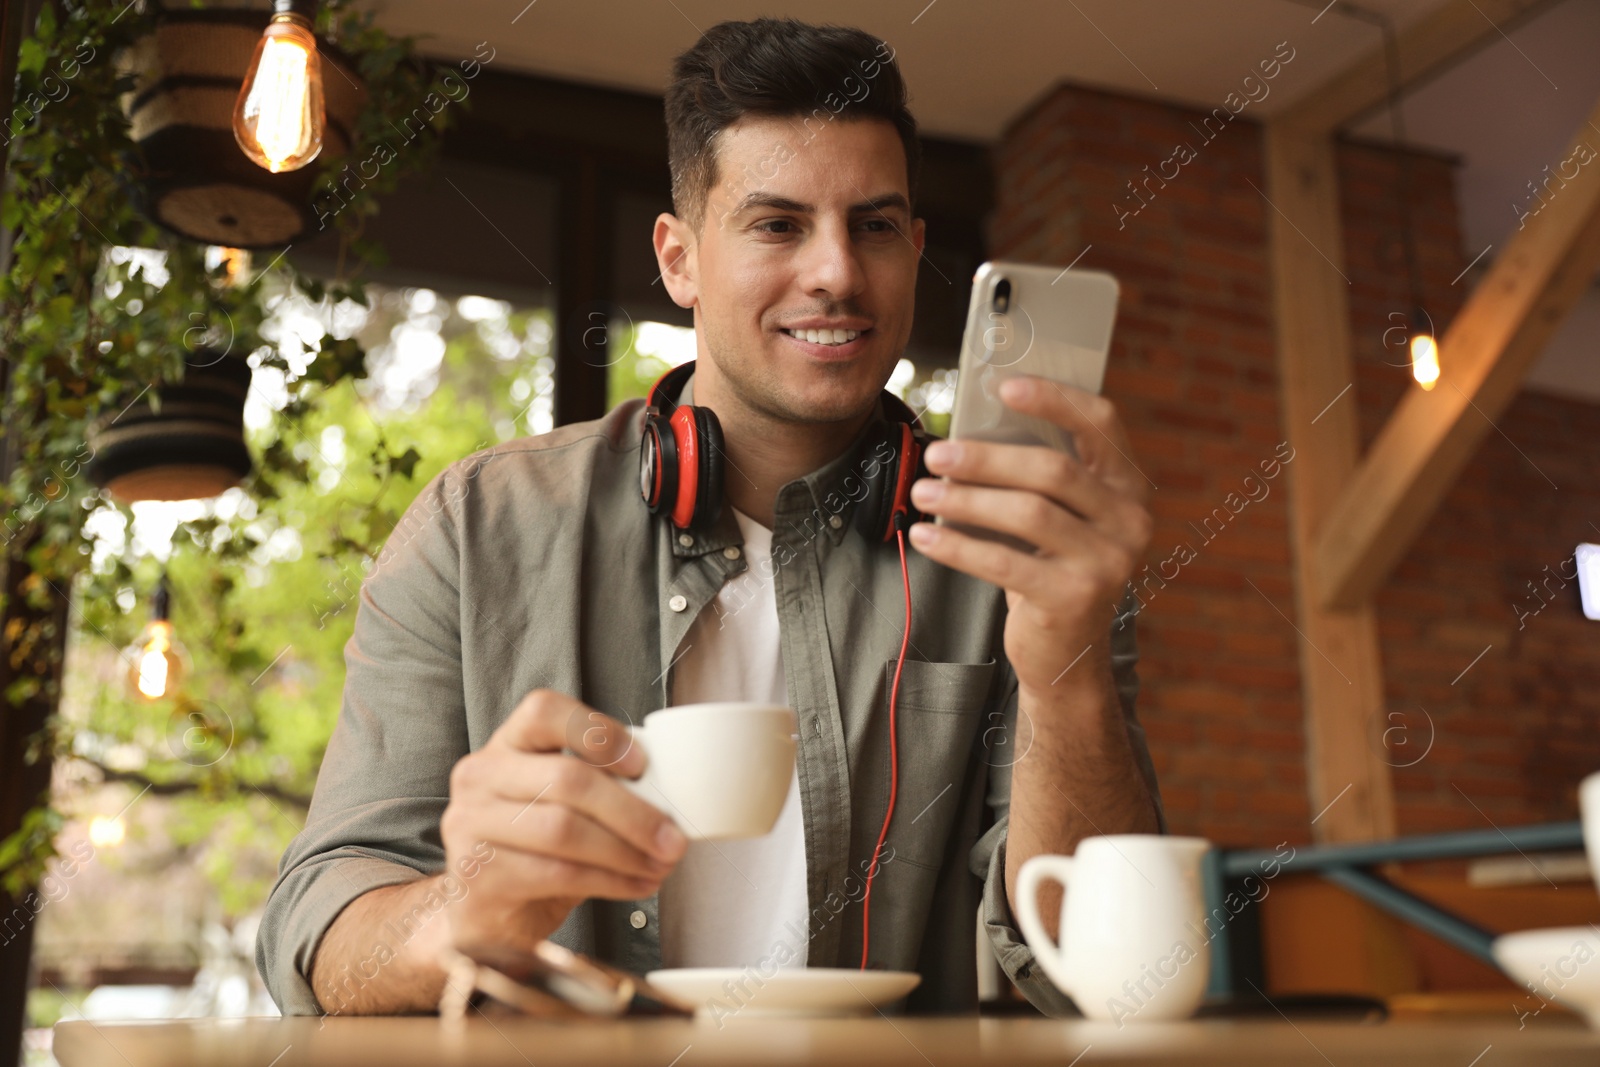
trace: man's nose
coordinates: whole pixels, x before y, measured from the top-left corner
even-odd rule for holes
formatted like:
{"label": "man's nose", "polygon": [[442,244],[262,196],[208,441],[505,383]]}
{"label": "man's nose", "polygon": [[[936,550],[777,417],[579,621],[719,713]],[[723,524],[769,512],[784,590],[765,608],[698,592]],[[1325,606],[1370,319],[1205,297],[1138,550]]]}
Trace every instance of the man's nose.
{"label": "man's nose", "polygon": [[808,243],[803,253],[803,265],[800,280],[803,289],[809,293],[827,293],[836,299],[847,299],[859,293],[864,286],[864,274],[848,224],[822,227]]}

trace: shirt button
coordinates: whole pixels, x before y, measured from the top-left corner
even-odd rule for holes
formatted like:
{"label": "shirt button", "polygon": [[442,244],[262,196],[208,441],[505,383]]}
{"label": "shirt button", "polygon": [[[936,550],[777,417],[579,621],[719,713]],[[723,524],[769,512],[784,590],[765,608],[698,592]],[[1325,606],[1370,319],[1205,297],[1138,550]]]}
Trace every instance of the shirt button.
{"label": "shirt button", "polygon": [[685,610],[687,606],[687,599],[682,595],[673,595],[669,601],[669,606],[672,611],[677,612],[681,612]]}
{"label": "shirt button", "polygon": [[733,560],[737,560],[741,554],[741,549],[736,546],[730,546],[723,549],[723,554],[726,559]]}
{"label": "shirt button", "polygon": [[836,530],[840,529],[843,525],[843,520],[839,515],[835,515],[829,518],[829,523],[832,528]]}
{"label": "shirt button", "polygon": [[679,535],[678,542],[682,547],[688,548],[693,546],[695,542],[694,537],[690,534],[684,533]]}
{"label": "shirt button", "polygon": [[645,927],[647,923],[647,917],[644,911],[640,910],[634,910],[631,914],[629,919],[631,926],[635,929],[641,929]]}

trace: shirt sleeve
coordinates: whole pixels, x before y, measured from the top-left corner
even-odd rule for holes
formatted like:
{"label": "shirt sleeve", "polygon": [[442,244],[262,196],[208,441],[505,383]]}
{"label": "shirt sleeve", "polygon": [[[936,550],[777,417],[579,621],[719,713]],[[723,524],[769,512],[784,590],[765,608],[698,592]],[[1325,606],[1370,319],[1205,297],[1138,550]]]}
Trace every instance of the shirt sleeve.
{"label": "shirt sleeve", "polygon": [[304,830],[291,842],[280,863],[279,876],[266,905],[257,940],[257,966],[270,993],[285,1015],[322,1012],[309,983],[312,958],[326,930],[349,903],[374,888],[416,880],[445,866],[438,822],[448,801],[450,768],[468,749],[461,657],[458,551],[452,510],[462,479],[453,467],[429,484],[406,511],[362,585],[353,633],[345,648],[346,677],[340,713],[323,760]]}
{"label": "shirt sleeve", "polygon": [[[1059,990],[1035,963],[1034,954],[1022,936],[1010,906],[1005,885],[1006,851],[1012,774],[1010,763],[990,769],[988,803],[997,821],[981,836],[969,855],[971,873],[984,880],[980,915],[1002,970],[1036,1008],[1052,1018],[1077,1014],[1070,998]],[[1132,753],[1155,803],[1160,833],[1167,833],[1167,825],[1143,728],[1134,710],[1138,687],[1136,669],[1138,654],[1135,634],[1136,602],[1130,593],[1119,606],[1111,631],[1111,667]],[[1009,683],[1005,699],[1005,722],[1014,737],[1018,695],[1016,679],[1006,664]]]}

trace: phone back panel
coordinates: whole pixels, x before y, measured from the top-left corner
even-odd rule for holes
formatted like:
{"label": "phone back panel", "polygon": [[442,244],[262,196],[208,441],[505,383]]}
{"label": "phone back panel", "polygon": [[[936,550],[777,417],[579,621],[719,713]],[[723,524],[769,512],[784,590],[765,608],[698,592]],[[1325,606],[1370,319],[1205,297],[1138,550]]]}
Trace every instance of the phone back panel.
{"label": "phone back panel", "polygon": [[[999,383],[1018,375],[1034,375],[1100,393],[1120,289],[1114,277],[1102,272],[998,261],[984,263],[976,273],[959,362],[957,391],[950,427],[951,437],[1048,446],[1075,455],[1070,435],[1052,423],[1014,412],[998,399]],[[996,310],[996,289],[1003,282],[1010,284],[1003,310]]]}

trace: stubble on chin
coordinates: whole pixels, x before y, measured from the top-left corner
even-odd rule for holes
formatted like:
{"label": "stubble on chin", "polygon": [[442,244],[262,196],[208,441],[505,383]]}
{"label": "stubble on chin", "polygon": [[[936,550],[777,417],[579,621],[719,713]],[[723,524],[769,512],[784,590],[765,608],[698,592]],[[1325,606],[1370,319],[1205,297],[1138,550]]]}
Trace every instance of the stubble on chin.
{"label": "stubble on chin", "polygon": [[822,368],[825,374],[838,374],[838,387],[812,392],[788,387],[777,373],[758,373],[748,381],[729,381],[730,388],[738,390],[741,400],[757,414],[776,423],[794,425],[844,425],[857,422],[872,409],[881,390],[851,384],[846,368]]}

